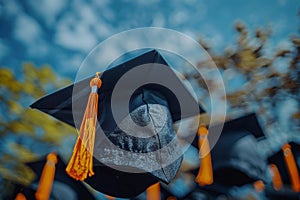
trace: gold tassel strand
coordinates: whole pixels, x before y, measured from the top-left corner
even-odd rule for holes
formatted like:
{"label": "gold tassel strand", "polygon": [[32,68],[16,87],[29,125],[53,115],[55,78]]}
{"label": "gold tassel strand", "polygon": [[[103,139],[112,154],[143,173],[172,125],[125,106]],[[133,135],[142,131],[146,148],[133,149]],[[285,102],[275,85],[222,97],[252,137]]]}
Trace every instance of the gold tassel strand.
{"label": "gold tassel strand", "polygon": [[77,180],[83,181],[89,176],[94,175],[93,168],[93,156],[95,137],[96,128],[98,111],[98,95],[97,90],[101,87],[102,83],[100,77],[100,73],[97,72],[95,77],[90,82],[91,92],[89,96],[86,108],[82,122],[80,128],[80,132],[75,145],[72,156],[67,166],[66,171],[71,177]]}

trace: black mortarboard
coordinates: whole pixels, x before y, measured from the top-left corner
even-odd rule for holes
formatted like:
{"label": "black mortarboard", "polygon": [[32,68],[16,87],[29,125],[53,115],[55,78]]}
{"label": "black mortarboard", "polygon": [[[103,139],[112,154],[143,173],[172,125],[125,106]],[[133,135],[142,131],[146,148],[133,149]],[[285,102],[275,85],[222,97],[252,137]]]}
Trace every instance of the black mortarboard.
{"label": "black mortarboard", "polygon": [[[255,113],[251,113],[251,114],[229,121],[225,123],[220,136],[217,142],[211,151],[212,164],[214,181],[216,184],[220,184],[228,186],[239,186],[248,184],[256,181],[265,179],[266,163],[259,151],[257,147],[257,139],[261,139],[264,135]],[[219,130],[221,125],[213,125],[209,130],[208,138],[210,142],[210,136],[213,136],[215,131]],[[197,146],[195,141],[192,143]],[[215,186],[211,185],[210,188]],[[196,171],[193,172],[195,175]]]}
{"label": "black mortarboard", "polygon": [[[269,155],[268,162],[271,165],[275,165],[278,174],[276,175],[273,170],[271,172],[272,180],[275,176],[279,176],[280,182],[280,187],[278,188],[273,184],[273,187],[269,186],[266,188],[266,192],[267,196],[273,199],[300,199],[299,184],[300,156],[300,145],[294,142],[286,143],[279,151],[277,151],[270,156]],[[288,165],[293,165],[297,168],[293,169]],[[292,156],[287,159],[286,156]],[[289,164],[287,162],[289,159]],[[274,179],[272,183],[274,184]]]}
{"label": "black mortarboard", "polygon": [[[55,166],[55,173],[54,180],[48,180],[49,182],[53,182],[51,194],[49,199],[71,199],[69,200],[76,199],[89,199],[93,200],[95,198],[91,193],[84,185],[84,184],[73,179],[65,172],[66,165],[58,155],[58,161]],[[35,196],[39,183],[44,167],[46,163],[46,158],[43,158],[36,161],[28,163],[27,164],[34,172],[36,174],[36,178],[30,186],[25,187],[21,187],[17,192],[21,193],[28,199],[36,199]]]}
{"label": "black mortarboard", "polygon": [[[183,118],[194,116],[199,114],[199,112],[205,112],[186,88],[171,69],[171,66],[167,73],[160,73],[160,67],[156,65],[163,65],[168,66],[168,64],[158,51],[154,50],[151,50],[124,63],[120,64],[102,72],[101,76],[102,84],[101,88],[98,90],[99,98],[99,118],[102,118],[102,112],[111,110],[111,98],[113,90],[117,83],[124,74],[136,67],[147,64],[153,64],[146,67],[143,75],[139,73],[140,77],[135,77],[136,79],[141,78],[145,80],[150,80],[154,77],[155,80],[164,79],[173,84],[177,91],[172,91],[164,86],[153,83],[140,88],[137,93],[146,88],[152,90],[156,91],[164,96],[174,122],[180,120],[182,115]],[[84,112],[84,107],[79,113],[72,113],[72,106],[78,102],[87,102],[90,91],[89,83],[92,77],[90,77],[64,88],[44,97],[43,97],[31,105],[31,108],[36,108],[70,125],[75,127],[75,121],[79,114],[78,119],[82,119]],[[185,104],[188,105],[184,110],[180,110],[180,106],[177,97],[179,95],[184,98]],[[126,93],[126,90],[131,91],[128,84],[122,92]],[[133,86],[136,80],[131,78],[130,82]],[[137,106],[131,104],[128,106],[132,109]],[[81,91],[75,94],[73,90],[76,84],[76,92]],[[166,72],[167,68],[162,68],[162,72]],[[199,108],[199,110],[194,110],[195,106]],[[111,115],[111,111],[107,114]],[[108,118],[112,116],[104,116]],[[115,121],[113,119],[110,124]],[[76,117],[74,120],[74,114]],[[116,126],[115,124],[110,126]]]}
{"label": "black mortarboard", "polygon": [[[127,157],[121,152],[113,150],[108,150],[103,142],[106,138],[119,148],[128,152],[143,153],[153,152],[169,144],[176,137],[173,127],[173,123],[183,118],[190,117],[197,115],[203,110],[184,86],[170,67],[161,67],[163,66],[169,66],[157,50],[151,50],[128,61],[102,72],[101,77],[102,85],[97,91],[98,97],[98,113],[97,119],[106,137],[98,133],[100,127],[97,127],[95,142],[93,168],[95,175],[86,179],[87,183],[97,190],[112,196],[125,197],[135,196],[143,191],[149,186],[159,180],[169,183],[175,176],[178,170],[182,160],[182,156],[175,157],[179,154],[177,142],[171,144],[172,151],[166,152],[171,155],[161,157],[161,162],[167,162],[172,159],[172,164],[161,166],[156,170],[152,171],[146,169],[145,163],[152,165],[155,160],[150,163],[143,160],[148,158],[137,159],[136,157]],[[30,106],[48,114],[79,129],[78,124],[83,123],[84,111],[84,104],[89,101],[90,87],[89,88],[91,78],[88,78],[55,92],[40,99]],[[157,133],[153,130],[148,130],[153,136],[146,138],[138,138],[133,136],[135,129],[131,127],[126,127],[131,131],[131,135],[124,133],[120,128],[113,116],[112,107],[116,107],[119,109],[129,109],[130,116],[122,116],[122,122],[127,126],[126,119],[131,116],[132,120],[141,126],[145,126],[150,123],[155,127],[161,130]],[[119,97],[116,101],[112,102],[113,95],[119,81],[123,79],[125,74],[137,69],[135,76],[124,84],[118,92]],[[135,170],[144,173],[133,173],[112,168],[111,165],[128,167]],[[130,98],[129,105],[121,98],[129,93],[136,89]],[[155,82],[155,80],[163,80],[173,84],[170,85],[163,85]],[[140,84],[143,80],[149,83],[135,89],[136,84]],[[144,70],[140,72],[138,67],[144,65]],[[185,106],[182,106],[179,101],[183,102]],[[96,85],[100,86],[101,83],[97,82]],[[167,118],[163,121],[162,116]]]}
{"label": "black mortarboard", "polygon": [[281,190],[277,190],[277,191],[272,188],[274,187],[267,185],[265,191],[267,199],[276,200],[299,200],[300,198],[300,194],[295,192],[290,188],[282,188]]}

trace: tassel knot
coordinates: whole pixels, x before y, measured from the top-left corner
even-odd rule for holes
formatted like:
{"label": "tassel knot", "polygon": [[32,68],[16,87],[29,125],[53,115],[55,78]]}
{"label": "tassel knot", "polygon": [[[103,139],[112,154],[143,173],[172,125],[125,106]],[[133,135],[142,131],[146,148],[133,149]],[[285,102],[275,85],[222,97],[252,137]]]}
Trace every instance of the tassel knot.
{"label": "tassel knot", "polygon": [[47,163],[51,165],[53,165],[57,164],[58,160],[56,154],[55,153],[51,153],[47,155]]}
{"label": "tassel knot", "polygon": [[93,78],[90,82],[90,87],[97,86],[97,88],[100,88],[102,84],[102,82],[100,78],[100,74],[101,73],[97,72],[95,78]]}

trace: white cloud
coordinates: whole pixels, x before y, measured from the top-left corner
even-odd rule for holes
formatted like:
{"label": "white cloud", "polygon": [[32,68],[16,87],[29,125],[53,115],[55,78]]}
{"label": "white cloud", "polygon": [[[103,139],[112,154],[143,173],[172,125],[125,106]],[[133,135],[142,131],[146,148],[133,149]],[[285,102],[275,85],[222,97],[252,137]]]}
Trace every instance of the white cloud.
{"label": "white cloud", "polygon": [[279,116],[279,120],[281,123],[283,131],[284,130],[288,130],[291,125],[290,119],[289,117],[294,114],[295,114],[298,108],[298,102],[294,99],[290,98],[286,98],[281,104],[278,111],[280,113]]}
{"label": "white cloud", "polygon": [[4,56],[8,55],[10,51],[10,47],[7,45],[6,45],[4,40],[2,39],[0,39],[0,60],[2,60]]}
{"label": "white cloud", "polygon": [[14,39],[15,39],[24,45],[26,49],[25,49],[27,54],[31,56],[40,57],[46,55],[49,50],[49,48],[48,44],[43,38],[44,34],[43,31],[40,26],[34,19],[29,16],[25,14],[20,14],[16,17],[14,26],[13,35]]}
{"label": "white cloud", "polygon": [[104,22],[100,22],[102,23],[97,23],[94,27],[95,31],[98,36],[102,38],[105,37],[105,38],[110,36],[112,35],[114,30],[113,31],[113,27],[112,27],[108,24]]}
{"label": "white cloud", "polygon": [[71,56],[61,55],[57,56],[59,57],[59,64],[58,64],[60,67],[60,74],[72,74],[76,73],[76,72],[79,68],[84,58],[84,56],[80,54],[75,54]]}
{"label": "white cloud", "polygon": [[28,1],[28,4],[38,16],[39,17],[49,26],[53,25],[57,16],[63,11],[66,6],[67,2],[66,0],[50,0],[52,1],[46,0],[40,0],[38,1]]}
{"label": "white cloud", "polygon": [[8,1],[3,1],[3,4],[1,8],[1,15],[6,15],[10,17],[14,17],[18,15],[18,14],[23,11],[22,10],[21,6],[17,3],[16,2],[15,0],[12,0]]}
{"label": "white cloud", "polygon": [[79,4],[81,5],[78,5],[76,9],[80,17],[84,22],[88,24],[92,24],[96,23],[97,16],[96,15],[93,9],[90,5],[83,4]]}
{"label": "white cloud", "polygon": [[292,50],[294,48],[292,42],[288,40],[281,40],[278,45],[276,49],[279,50]]}
{"label": "white cloud", "polygon": [[41,36],[42,35],[42,31],[38,23],[33,19],[29,16],[24,14],[20,15],[16,18],[15,25],[13,35],[15,39],[21,42],[26,45],[34,44]]}
{"label": "white cloud", "polygon": [[[90,27],[92,32],[101,38],[111,36],[114,28],[104,20],[102,16],[99,15],[99,10],[94,7],[90,5],[84,4],[77,4],[79,5],[75,6],[79,16],[78,17],[83,21],[80,23],[85,24],[86,27]],[[105,13],[104,16],[110,18],[114,18],[114,15],[109,8],[105,8],[100,9],[106,12]]]}
{"label": "white cloud", "polygon": [[166,20],[164,15],[160,13],[159,13],[155,15],[153,19],[152,26],[157,27],[164,27],[166,23]]}
{"label": "white cloud", "polygon": [[169,18],[169,23],[172,25],[180,25],[184,23],[188,20],[189,20],[189,18],[188,13],[184,10],[175,10],[171,15]]}
{"label": "white cloud", "polygon": [[[146,0],[148,1],[142,0],[137,0],[136,3],[139,4],[146,5],[144,6],[148,5],[153,4],[151,5],[158,3],[159,3],[160,0]],[[131,0],[127,0],[129,2],[133,2]]]}
{"label": "white cloud", "polygon": [[85,22],[82,20],[78,20],[75,16],[71,14],[67,16],[58,24],[54,39],[56,43],[67,48],[77,50],[84,51],[88,51],[92,49],[97,43],[98,42],[96,36],[92,32],[89,25]]}
{"label": "white cloud", "polygon": [[281,6],[285,6],[287,4],[287,0],[277,0],[278,4]]}
{"label": "white cloud", "polygon": [[[72,10],[65,14],[61,21],[57,25],[54,41],[58,44],[69,49],[77,50],[85,52],[89,51],[96,45],[100,42],[100,38],[105,38],[111,35],[114,28],[104,20],[100,12],[101,11],[109,10],[106,4],[97,5],[95,4],[88,4],[83,2],[77,1],[72,6]],[[109,18],[114,18],[114,14],[109,12],[108,13]]]}
{"label": "white cloud", "polygon": [[202,27],[201,26],[202,32],[206,35],[202,37],[207,44],[213,48],[220,48],[224,45],[226,40],[225,40],[223,35],[222,32],[219,32],[218,29],[217,29],[211,25],[206,25]]}

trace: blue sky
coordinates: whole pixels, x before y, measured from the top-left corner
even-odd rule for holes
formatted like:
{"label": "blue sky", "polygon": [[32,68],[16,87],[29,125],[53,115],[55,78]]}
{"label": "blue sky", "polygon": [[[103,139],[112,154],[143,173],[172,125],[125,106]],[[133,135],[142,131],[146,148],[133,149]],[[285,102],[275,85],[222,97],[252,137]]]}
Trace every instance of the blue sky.
{"label": "blue sky", "polygon": [[7,66],[18,70],[23,62],[29,61],[38,65],[50,64],[57,73],[74,79],[75,74],[82,61],[92,48],[102,41],[115,34],[132,28],[153,26],[174,29],[190,36],[197,40],[201,36],[217,51],[221,51],[235,40],[234,22],[241,20],[251,29],[270,26],[273,30],[272,39],[269,43],[269,48],[277,48],[277,45],[289,45],[288,38],[292,33],[296,33],[299,26],[297,14],[300,7],[300,2],[296,0],[255,0],[251,1],[229,0],[225,1],[217,0],[206,1],[202,0],[188,0],[184,1],[174,0],[161,1],[157,0],[142,0],[132,1],[128,0],[116,1],[104,0],[100,1],[92,0],[88,1],[80,0],[73,1],[63,0],[51,0],[32,1],[12,0],[6,1],[0,0],[0,60],[1,66]]}
{"label": "blue sky", "polygon": [[[196,40],[200,37],[204,38],[212,47],[215,51],[220,52],[233,43],[236,36],[234,28],[234,23],[239,20],[245,23],[250,30],[261,27],[271,27],[273,31],[271,39],[268,43],[267,48],[272,53],[274,49],[291,46],[288,38],[293,34],[299,33],[300,22],[297,14],[300,7],[300,0],[254,0],[250,1],[236,0],[157,0],[122,0],[118,1],[100,0],[41,0],[37,1],[21,0],[0,0],[0,61],[1,67],[9,67],[18,72],[23,62],[32,62],[37,65],[49,64],[53,67],[54,71],[62,76],[66,76],[74,80],[77,71],[82,61],[95,46],[111,36],[120,32],[139,27],[162,27],[176,30],[190,36]],[[287,107],[283,107],[281,112],[287,112]],[[236,81],[231,87],[237,86]],[[290,110],[294,108],[291,105]]]}

